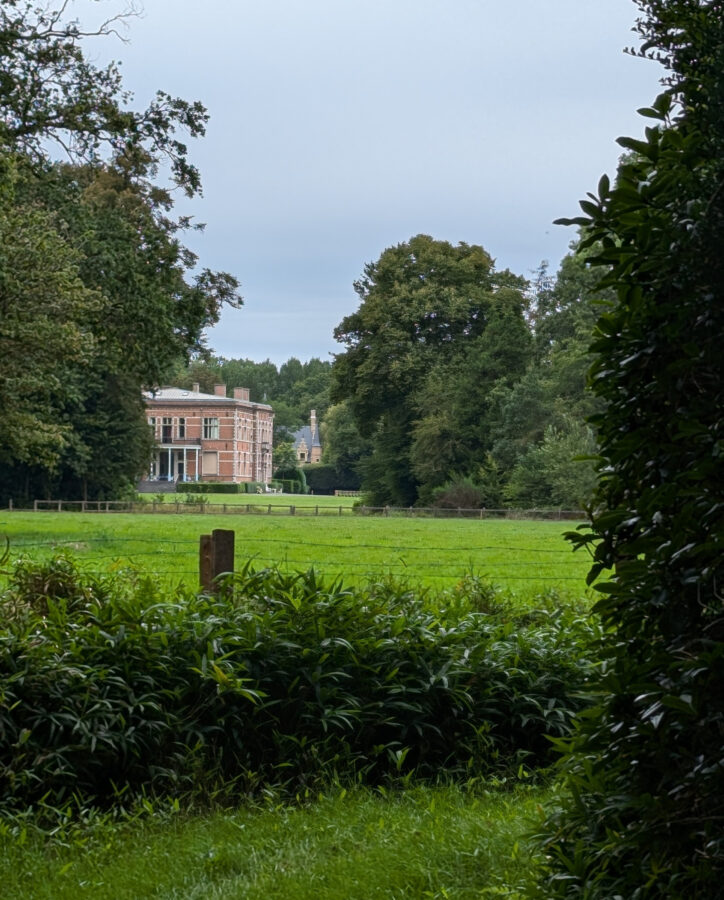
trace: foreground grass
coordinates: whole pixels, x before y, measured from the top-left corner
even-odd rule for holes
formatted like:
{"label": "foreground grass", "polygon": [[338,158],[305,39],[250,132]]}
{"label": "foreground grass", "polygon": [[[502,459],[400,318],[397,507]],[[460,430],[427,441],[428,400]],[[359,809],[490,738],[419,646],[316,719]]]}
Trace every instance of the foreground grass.
{"label": "foreground grass", "polygon": [[562,535],[576,523],[508,520],[441,520],[423,519],[194,515],[185,516],[79,513],[36,513],[3,511],[0,515],[0,535],[8,535],[12,559],[24,554],[36,559],[50,558],[57,550],[67,546],[93,572],[110,572],[131,566],[148,573],[169,586],[183,582],[194,589],[198,583],[198,536],[220,527],[236,531],[236,569],[250,558],[256,567],[273,565],[286,572],[313,568],[325,577],[342,576],[346,583],[362,583],[390,575],[430,587],[453,587],[465,574],[474,574],[526,598],[550,588],[577,599],[585,593],[585,577],[591,561],[581,553],[574,554]]}
{"label": "foreground grass", "polygon": [[120,825],[99,821],[83,828],[67,828],[51,840],[3,825],[0,859],[1,895],[8,900],[32,897],[36,900],[74,900],[80,897],[114,900],[149,897],[217,900],[281,898],[285,900],[373,900],[377,898],[441,898],[520,897],[532,865],[522,837],[551,795],[540,789],[476,796],[453,787],[432,789],[416,788],[386,797],[367,791],[341,792],[306,805],[253,808],[195,816],[178,815],[160,824],[153,816]]}

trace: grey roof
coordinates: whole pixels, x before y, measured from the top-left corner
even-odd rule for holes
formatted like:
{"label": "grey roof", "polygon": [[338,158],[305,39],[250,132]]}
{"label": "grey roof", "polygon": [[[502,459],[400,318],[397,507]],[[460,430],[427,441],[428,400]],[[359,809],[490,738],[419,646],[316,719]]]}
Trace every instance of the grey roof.
{"label": "grey roof", "polygon": [[267,408],[272,408],[267,404],[256,403],[251,401],[239,400],[235,398],[199,392],[172,387],[158,389],[154,391],[144,391],[143,395],[145,399],[166,402],[175,402],[182,401],[210,403],[227,403],[234,402],[247,404]]}
{"label": "grey roof", "polygon": [[297,447],[303,439],[308,449],[309,448],[316,447],[322,447],[319,438],[319,428],[315,429],[314,437],[312,437],[312,431],[311,426],[307,425],[293,432],[293,436],[295,447]]}

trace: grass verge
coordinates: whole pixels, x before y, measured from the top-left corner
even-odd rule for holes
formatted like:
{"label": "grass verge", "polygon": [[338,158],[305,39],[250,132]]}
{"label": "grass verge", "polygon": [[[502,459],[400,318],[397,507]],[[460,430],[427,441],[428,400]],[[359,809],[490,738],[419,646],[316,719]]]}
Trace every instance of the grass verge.
{"label": "grass verge", "polygon": [[142,898],[198,900],[269,900],[374,900],[378,898],[454,898],[458,900],[486,897],[521,898],[533,864],[523,835],[552,796],[541,788],[477,795],[458,788],[418,788],[385,796],[369,791],[340,792],[305,804],[247,808],[204,815],[178,815],[160,822],[154,815],[121,824],[102,818],[89,825],[61,830],[51,840],[18,827],[3,829],[0,872],[5,900],[74,900],[87,896],[96,900],[136,900]]}

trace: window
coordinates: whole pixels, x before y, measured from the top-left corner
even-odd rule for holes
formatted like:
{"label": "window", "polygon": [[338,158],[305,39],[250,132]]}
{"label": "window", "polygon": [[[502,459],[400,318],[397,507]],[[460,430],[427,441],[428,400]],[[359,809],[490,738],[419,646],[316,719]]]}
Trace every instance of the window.
{"label": "window", "polygon": [[186,422],[185,418],[178,418],[178,428],[177,430],[179,439],[184,439],[186,436]]}
{"label": "window", "polygon": [[218,455],[216,451],[204,451],[202,457],[202,475],[214,475],[218,474]]}
{"label": "window", "polygon": [[219,435],[219,422],[218,418],[206,417],[203,420],[203,435],[204,439],[218,439]]}
{"label": "window", "polygon": [[148,419],[148,423],[151,430],[155,438],[156,430],[156,418],[154,417],[149,417]]}
{"label": "window", "polygon": [[162,443],[170,443],[172,440],[172,417],[163,417],[162,424]]}

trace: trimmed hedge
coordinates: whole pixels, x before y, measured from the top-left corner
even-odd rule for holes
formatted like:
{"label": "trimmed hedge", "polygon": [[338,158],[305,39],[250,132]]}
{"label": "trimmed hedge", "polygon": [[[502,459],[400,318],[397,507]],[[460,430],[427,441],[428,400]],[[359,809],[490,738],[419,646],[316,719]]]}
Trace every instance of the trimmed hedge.
{"label": "trimmed hedge", "polygon": [[224,482],[179,482],[176,486],[176,493],[214,493],[235,494],[244,492],[244,484]]}
{"label": "trimmed hedge", "polygon": [[321,463],[305,465],[303,469],[309,489],[316,494],[326,495],[333,495],[336,490],[359,490],[361,483],[360,478],[353,473],[346,471],[341,473],[332,465]]}

